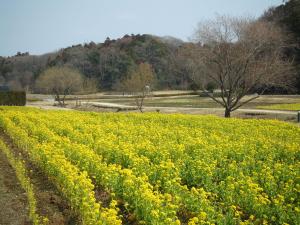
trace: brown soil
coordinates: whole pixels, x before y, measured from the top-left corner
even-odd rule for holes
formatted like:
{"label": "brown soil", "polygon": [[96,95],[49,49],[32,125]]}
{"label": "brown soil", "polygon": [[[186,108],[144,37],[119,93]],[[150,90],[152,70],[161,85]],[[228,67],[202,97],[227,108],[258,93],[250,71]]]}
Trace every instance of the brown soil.
{"label": "brown soil", "polygon": [[[29,160],[27,155],[23,152],[12,142],[11,138],[0,129],[0,137],[14,154],[19,157],[21,156],[24,160],[27,171],[30,171],[28,175],[35,189],[35,195],[37,202],[38,214],[49,219],[49,225],[75,225],[80,224],[80,220],[70,208],[66,201],[59,193],[55,186],[48,180],[46,175],[42,172],[33,164]],[[8,163],[4,155],[0,155],[0,210],[1,208],[2,202],[12,203],[6,205],[5,210],[1,210],[0,215],[0,225],[27,225],[31,224],[28,217],[28,206],[26,194],[19,185],[13,169]],[[132,212],[126,210],[122,203],[119,199],[118,206],[120,208],[119,215],[121,215],[123,224],[130,225],[137,225],[138,222],[135,216]],[[110,193],[106,191],[103,187],[95,187],[95,198],[100,202],[103,207],[108,207],[111,201]],[[7,179],[6,183],[10,183],[10,185],[3,186],[1,181],[3,176]],[[3,165],[2,160],[6,163],[5,169],[2,169]],[[9,173],[5,170],[10,170]],[[4,195],[6,192],[9,194]]]}
{"label": "brown soil", "polygon": [[[30,173],[28,174],[35,189],[35,195],[37,202],[38,214],[47,217],[49,220],[49,225],[59,225],[68,224],[73,225],[80,224],[80,221],[68,205],[66,200],[59,193],[55,186],[48,180],[46,175],[41,172],[37,167],[28,160],[28,156],[19,150],[9,137],[0,129],[0,137],[7,145],[15,155],[22,156],[25,161],[25,166]],[[17,181],[13,170],[9,165],[5,166],[2,166],[2,161],[8,163],[4,156],[0,157],[0,207],[3,205],[2,202],[7,202],[3,212],[3,210],[0,211],[0,224],[3,225],[23,225],[28,224],[28,206],[25,192],[23,191]],[[4,177],[4,182],[2,182],[2,177]],[[2,189],[6,190],[6,192],[2,191]]]}
{"label": "brown soil", "polygon": [[0,151],[0,225],[25,225],[30,224],[28,216],[29,211],[28,210],[28,204],[26,194],[24,190],[21,187],[16,177],[13,169],[8,162],[4,154]]}

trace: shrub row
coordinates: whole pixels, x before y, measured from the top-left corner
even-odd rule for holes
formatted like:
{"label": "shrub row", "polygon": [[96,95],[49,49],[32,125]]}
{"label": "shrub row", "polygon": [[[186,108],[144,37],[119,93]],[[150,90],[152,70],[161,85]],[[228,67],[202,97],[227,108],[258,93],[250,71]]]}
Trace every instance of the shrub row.
{"label": "shrub row", "polygon": [[24,106],[26,103],[26,92],[22,91],[6,91],[4,92],[0,92],[0,105],[6,105],[13,106],[11,105],[20,106]]}

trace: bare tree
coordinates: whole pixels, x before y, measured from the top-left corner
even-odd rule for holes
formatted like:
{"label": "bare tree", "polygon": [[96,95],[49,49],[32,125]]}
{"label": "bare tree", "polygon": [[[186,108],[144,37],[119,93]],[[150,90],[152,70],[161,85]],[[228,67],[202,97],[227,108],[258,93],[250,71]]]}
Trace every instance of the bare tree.
{"label": "bare tree", "polygon": [[180,46],[174,55],[173,62],[173,69],[175,72],[175,74],[181,78],[182,83],[185,81],[192,81],[191,88],[195,90],[196,90],[200,87],[198,87],[199,82],[197,82],[198,75],[200,70],[201,70],[201,59],[199,56],[199,52],[200,48],[199,48],[198,44],[192,43],[187,43],[185,44]]}
{"label": "bare tree", "polygon": [[141,112],[143,112],[143,107],[145,98],[149,95],[153,84],[155,79],[155,75],[153,70],[150,64],[146,63],[142,63],[138,65],[137,69],[133,71],[128,74],[128,78],[121,82],[121,85],[119,85],[122,90],[127,91],[133,93],[135,100],[136,105],[140,111]]}
{"label": "bare tree", "polygon": [[76,70],[68,67],[52,67],[48,69],[47,69],[40,75],[36,81],[36,86],[42,93],[53,94],[58,102],[60,106],[65,106],[65,98],[66,96],[75,92],[81,90],[83,83],[82,75]]}
{"label": "bare tree", "polygon": [[[264,92],[266,88],[273,86],[287,86],[287,76],[291,73],[292,69],[290,60],[286,59],[283,54],[285,47],[284,37],[279,28],[274,25],[275,24],[259,21],[255,21],[248,18],[234,18],[223,16],[219,16],[214,20],[208,21],[199,25],[194,37],[198,44],[197,53],[198,72],[194,73],[192,79],[199,84],[202,90],[208,92],[206,83],[211,82],[215,83],[220,90],[221,97],[216,97],[212,94],[208,94],[213,100],[221,105],[225,108],[225,117],[230,117],[230,113],[247,103],[257,98]],[[258,93],[249,97],[245,101],[241,101],[247,94],[253,94],[254,90]]]}
{"label": "bare tree", "polygon": [[83,85],[82,92],[86,94],[90,93],[94,93],[98,92],[98,80],[94,77],[90,77],[92,78],[85,78],[83,81]]}

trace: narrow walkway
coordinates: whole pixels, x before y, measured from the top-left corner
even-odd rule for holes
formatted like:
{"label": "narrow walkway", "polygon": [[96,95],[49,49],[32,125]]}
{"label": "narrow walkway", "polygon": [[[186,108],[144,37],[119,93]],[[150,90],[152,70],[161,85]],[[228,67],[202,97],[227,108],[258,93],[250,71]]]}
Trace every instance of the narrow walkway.
{"label": "narrow walkway", "polygon": [[[56,188],[51,182],[45,175],[42,171],[30,162],[26,154],[22,154],[23,161],[25,168],[26,166],[27,171],[32,171],[28,175],[32,184],[34,187],[35,197],[37,201],[37,212],[40,216],[47,217],[49,221],[48,224],[51,225],[77,225],[81,223],[80,219],[72,210],[65,199],[60,194]],[[8,204],[14,197],[14,193],[17,184],[13,181],[17,179],[15,173],[13,169],[8,163],[4,155],[0,155],[0,221],[0,225],[24,225],[31,224],[23,221],[23,220],[18,223],[8,222],[10,223],[5,223],[1,221],[2,215],[5,219],[5,214],[9,215],[9,212],[1,212],[2,201],[6,201]],[[19,155],[22,151],[19,150],[8,135],[4,133],[2,129],[0,129],[0,137],[5,143],[8,147],[15,155]],[[12,192],[12,195],[4,196],[2,200],[1,177],[7,177],[8,180],[14,178],[10,185],[5,187],[7,192]],[[12,216],[10,212],[10,216],[12,219],[19,220],[20,215],[25,214],[27,217],[28,213],[22,211],[22,206],[14,208],[16,215]],[[27,198],[26,194],[19,185],[19,189],[21,190],[23,198],[24,198],[23,202],[27,202]],[[2,168],[2,161],[6,161],[7,167],[11,170],[6,172],[7,168],[6,167]],[[23,208],[27,209],[28,206],[23,204]]]}
{"label": "narrow walkway", "polygon": [[9,164],[4,154],[0,150],[0,225],[30,225],[29,218],[28,206],[27,197],[25,191],[21,187],[16,177],[15,173],[13,169]]}
{"label": "narrow walkway", "polygon": [[[194,112],[192,111],[197,111],[202,112],[200,111],[207,112],[224,112],[224,108],[201,108],[183,107],[143,107],[146,109],[160,109],[168,111],[168,110],[173,111],[171,110],[175,111],[177,110],[178,112],[183,111],[189,111]],[[242,109],[238,109],[235,111],[233,112],[242,112],[263,113],[280,114],[297,115],[297,111],[291,111],[277,110],[273,110],[255,109],[250,109],[240,108]]]}

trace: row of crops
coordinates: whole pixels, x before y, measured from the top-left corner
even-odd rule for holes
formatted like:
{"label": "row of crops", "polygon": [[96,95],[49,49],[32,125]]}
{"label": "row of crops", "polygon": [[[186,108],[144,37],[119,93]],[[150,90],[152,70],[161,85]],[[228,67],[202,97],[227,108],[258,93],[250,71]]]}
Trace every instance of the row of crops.
{"label": "row of crops", "polygon": [[[45,110],[13,108],[3,108],[0,115],[0,126],[12,139],[18,147],[55,185],[81,219],[83,224],[108,224],[113,225],[130,223],[124,218],[124,214],[131,214],[139,224],[160,225],[185,224],[300,224],[300,212],[299,199],[300,185],[299,181],[300,169],[300,128],[294,125],[276,121],[227,119],[210,116],[165,115],[155,113],[151,114],[129,114],[46,111]],[[95,197],[95,191],[103,190],[109,194],[109,204],[105,204]]]}

